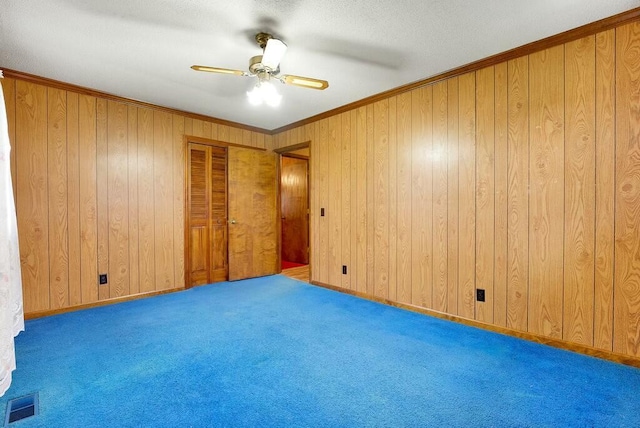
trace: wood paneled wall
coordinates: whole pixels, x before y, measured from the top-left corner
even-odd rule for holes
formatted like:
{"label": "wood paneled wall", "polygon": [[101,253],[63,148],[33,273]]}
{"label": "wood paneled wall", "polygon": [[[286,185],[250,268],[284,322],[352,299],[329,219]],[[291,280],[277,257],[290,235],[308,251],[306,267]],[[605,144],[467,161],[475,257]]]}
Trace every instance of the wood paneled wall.
{"label": "wood paneled wall", "polygon": [[[640,54],[640,23],[633,23],[407,92],[274,135],[272,149],[311,140],[311,261],[313,281],[501,326],[633,356],[640,356]],[[476,302],[477,288],[485,289],[486,302]],[[348,265],[348,274],[342,275],[342,265]]]}
{"label": "wood paneled wall", "polygon": [[[152,109],[13,79],[1,79],[7,110],[12,151],[12,174],[16,199],[24,293],[24,305],[26,314],[93,303],[101,300],[148,292],[184,287],[184,134],[261,148],[270,143],[271,136]],[[97,276],[102,273],[108,273],[108,284],[99,286]]]}

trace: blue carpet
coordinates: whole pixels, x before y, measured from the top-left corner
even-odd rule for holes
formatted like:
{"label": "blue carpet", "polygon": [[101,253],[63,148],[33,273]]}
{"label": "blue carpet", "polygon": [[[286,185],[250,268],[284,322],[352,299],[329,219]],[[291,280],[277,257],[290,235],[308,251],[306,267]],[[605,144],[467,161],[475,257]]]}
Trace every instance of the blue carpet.
{"label": "blue carpet", "polygon": [[239,426],[354,427],[358,426],[471,427],[640,427],[640,370],[421,315],[312,286],[280,276],[197,287],[187,291],[29,321],[17,340],[18,366],[11,389],[0,400],[0,415],[4,415],[7,399],[38,391],[41,415],[15,423],[15,428],[40,427],[210,427]]}

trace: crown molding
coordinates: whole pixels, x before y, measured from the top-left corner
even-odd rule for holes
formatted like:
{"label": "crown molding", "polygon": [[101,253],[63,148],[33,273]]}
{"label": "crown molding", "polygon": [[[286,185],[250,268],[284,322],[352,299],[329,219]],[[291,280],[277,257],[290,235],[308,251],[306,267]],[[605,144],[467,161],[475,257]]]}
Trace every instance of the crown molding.
{"label": "crown molding", "polygon": [[518,47],[444,72],[431,77],[397,87],[286,125],[272,130],[261,128],[204,115],[175,109],[115,95],[75,85],[2,67],[5,77],[17,79],[47,86],[134,105],[140,107],[154,109],[191,118],[215,123],[269,135],[274,135],[364,106],[422,87],[524,56],[589,36],[640,20],[640,7],[622,13]]}
{"label": "crown molding", "polygon": [[501,53],[446,71],[434,76],[388,90],[368,97],[275,129],[271,131],[273,135],[355,109],[425,86],[511,60],[602,32],[636,21],[640,19],[640,7],[570,30]]}
{"label": "crown molding", "polygon": [[24,81],[64,90],[75,92],[81,94],[137,106],[138,107],[147,108],[184,116],[189,118],[211,122],[221,125],[228,126],[268,135],[273,134],[270,130],[204,115],[153,104],[142,101],[115,95],[108,93],[52,79],[6,68],[2,68],[5,77]]}

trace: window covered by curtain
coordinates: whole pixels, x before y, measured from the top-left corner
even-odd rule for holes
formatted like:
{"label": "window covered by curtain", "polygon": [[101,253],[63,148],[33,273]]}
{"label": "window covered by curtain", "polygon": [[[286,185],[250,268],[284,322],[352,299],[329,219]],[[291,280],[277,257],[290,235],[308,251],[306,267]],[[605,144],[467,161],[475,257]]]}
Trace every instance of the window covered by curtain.
{"label": "window covered by curtain", "polygon": [[[24,324],[21,277],[18,246],[18,238],[15,205],[12,188],[10,165],[10,144],[8,130],[6,108],[2,88],[0,84],[0,397],[4,394],[10,385],[12,372],[16,367],[14,338],[20,331],[24,330]],[[0,70],[0,80],[3,74]]]}

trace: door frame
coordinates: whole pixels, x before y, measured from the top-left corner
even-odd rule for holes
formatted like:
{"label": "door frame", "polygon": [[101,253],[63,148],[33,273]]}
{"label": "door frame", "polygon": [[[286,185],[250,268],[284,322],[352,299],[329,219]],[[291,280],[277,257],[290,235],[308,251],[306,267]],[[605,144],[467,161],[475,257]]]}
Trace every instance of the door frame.
{"label": "door frame", "polygon": [[[183,202],[184,224],[183,222],[184,236],[184,273],[185,289],[192,288],[190,277],[190,269],[191,263],[189,247],[189,221],[190,215],[189,182],[189,157],[188,153],[189,147],[189,143],[193,143],[198,144],[223,148],[234,147],[239,147],[245,149],[249,149],[266,152],[267,149],[226,142],[190,135],[184,135],[182,145],[184,156],[184,169]],[[280,257],[280,248],[278,246],[278,257]],[[279,186],[277,192],[279,199]],[[279,167],[278,169],[278,178],[279,176]],[[280,258],[277,262],[280,263]],[[278,204],[280,203],[278,198]]]}
{"label": "door frame", "polygon": [[[311,278],[312,266],[312,252],[313,247],[312,236],[311,205],[311,181],[312,173],[311,150],[312,141],[310,140],[299,143],[272,150],[278,155],[278,202],[279,235],[279,257],[280,261],[279,272],[282,272],[281,266],[282,246],[282,235],[281,202],[281,183],[282,157],[286,156],[304,159],[308,160],[307,191],[307,204],[309,212],[308,221],[308,234],[309,262],[309,278]],[[307,157],[290,153],[305,148],[309,148],[309,156]]]}

